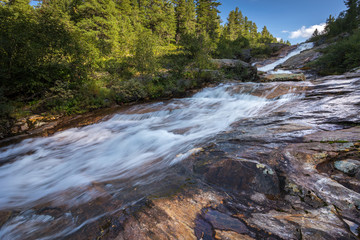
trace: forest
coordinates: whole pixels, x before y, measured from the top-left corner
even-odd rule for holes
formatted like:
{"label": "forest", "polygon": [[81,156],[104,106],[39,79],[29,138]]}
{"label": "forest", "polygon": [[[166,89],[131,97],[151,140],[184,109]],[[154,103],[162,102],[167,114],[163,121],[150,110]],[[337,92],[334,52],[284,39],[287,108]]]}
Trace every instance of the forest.
{"label": "forest", "polygon": [[1,118],[18,118],[24,115],[45,113],[58,114],[76,114],[116,104],[180,95],[188,89],[199,87],[203,82],[215,80],[206,69],[213,69],[210,58],[243,58],[242,50],[251,49],[253,55],[261,57],[267,56],[272,52],[269,43],[276,43],[277,39],[264,26],[262,31],[237,8],[230,12],[226,23],[221,22],[218,8],[220,2],[213,0],[96,0],[81,1],[77,0],[32,1],[26,0],[2,0],[0,4],[0,98]]}

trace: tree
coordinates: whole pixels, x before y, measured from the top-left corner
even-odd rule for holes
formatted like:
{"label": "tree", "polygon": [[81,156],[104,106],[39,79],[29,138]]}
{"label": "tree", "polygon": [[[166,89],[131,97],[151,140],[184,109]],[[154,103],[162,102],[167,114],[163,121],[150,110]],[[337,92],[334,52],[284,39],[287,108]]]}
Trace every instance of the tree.
{"label": "tree", "polygon": [[86,52],[82,44],[82,40],[78,32],[67,18],[61,18],[62,15],[55,9],[44,7],[37,9],[28,6],[28,2],[24,1],[17,1],[5,6],[0,6],[0,17],[2,20],[0,27],[0,70],[1,88],[5,89],[7,96],[14,97],[18,97],[23,96],[32,99],[41,96],[48,89],[53,86],[58,80],[72,84],[78,84],[86,77],[87,65],[88,67]]}
{"label": "tree", "polygon": [[272,36],[268,30],[266,26],[264,26],[261,33],[261,42],[264,43],[271,43],[272,41]]}
{"label": "tree", "polygon": [[345,4],[348,8],[346,11],[345,19],[346,25],[347,30],[351,31],[352,30],[358,27],[359,27],[359,17],[358,12],[359,6],[359,1],[357,0],[344,0]]}
{"label": "tree", "polygon": [[143,24],[145,28],[150,29],[155,36],[158,36],[160,41],[164,44],[168,43],[175,38],[176,31],[176,27],[175,14],[174,6],[170,0],[140,0],[139,2],[140,10],[140,14],[143,15]]}
{"label": "tree", "polygon": [[101,56],[106,56],[110,54],[115,51],[118,47],[119,22],[117,16],[117,11],[115,3],[111,0],[89,0],[87,1],[80,1],[74,6],[74,10],[73,14],[72,19],[77,27],[82,31],[83,35],[87,37],[89,41],[93,43],[99,51]]}
{"label": "tree", "polygon": [[204,35],[208,34],[211,40],[215,41],[218,40],[220,32],[220,19],[219,14],[218,16],[219,11],[217,7],[222,4],[216,1],[218,0],[197,0],[196,10],[197,16],[197,23],[196,30],[198,34],[200,34]]}
{"label": "tree", "polygon": [[315,29],[315,30],[312,35],[313,39],[315,37],[317,37],[319,36],[319,32],[318,29]]}
{"label": "tree", "polygon": [[196,23],[196,19],[195,4],[193,0],[175,0],[175,4],[176,26],[176,41],[179,42],[179,41],[183,35],[188,34],[193,34],[195,33]]}

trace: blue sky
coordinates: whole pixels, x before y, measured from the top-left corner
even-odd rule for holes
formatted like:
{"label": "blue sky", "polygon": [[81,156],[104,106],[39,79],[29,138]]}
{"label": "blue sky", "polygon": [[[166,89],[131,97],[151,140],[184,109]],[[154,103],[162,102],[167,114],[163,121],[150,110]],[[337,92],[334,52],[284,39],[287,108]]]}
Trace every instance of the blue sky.
{"label": "blue sky", "polygon": [[343,0],[219,0],[223,4],[218,8],[221,12],[220,15],[224,23],[226,22],[229,12],[237,7],[241,10],[244,15],[257,24],[260,31],[265,24],[269,30],[275,37],[279,37],[289,41],[293,44],[299,43],[304,41],[308,38],[306,36],[316,28],[321,28],[321,26],[312,27],[312,26],[324,23],[330,14],[334,16],[338,16],[338,14],[346,9]]}

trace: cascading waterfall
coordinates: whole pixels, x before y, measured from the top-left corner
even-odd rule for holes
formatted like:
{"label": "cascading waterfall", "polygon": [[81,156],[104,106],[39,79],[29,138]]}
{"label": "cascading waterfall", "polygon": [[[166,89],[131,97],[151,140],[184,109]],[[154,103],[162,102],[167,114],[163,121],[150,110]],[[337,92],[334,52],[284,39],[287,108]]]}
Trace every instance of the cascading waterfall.
{"label": "cascading waterfall", "polygon": [[[300,44],[297,48],[289,53],[286,57],[279,59],[276,61],[272,63],[257,69],[260,71],[265,72],[269,72],[274,71],[275,68],[286,61],[290,58],[301,53],[303,51],[310,49],[314,47],[314,45],[311,41],[310,43],[304,43]],[[275,73],[290,73],[292,72],[280,70]]]}

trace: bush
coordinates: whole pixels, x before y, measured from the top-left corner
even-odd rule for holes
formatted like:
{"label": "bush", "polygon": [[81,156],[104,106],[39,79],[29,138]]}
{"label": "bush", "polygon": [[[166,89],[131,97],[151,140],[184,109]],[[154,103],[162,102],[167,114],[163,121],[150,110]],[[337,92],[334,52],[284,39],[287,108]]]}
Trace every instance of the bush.
{"label": "bush", "polygon": [[239,58],[241,55],[242,50],[248,48],[250,45],[249,40],[244,37],[239,36],[236,40],[232,41],[223,37],[219,40],[218,46],[214,55],[218,58],[229,58],[227,59]]}
{"label": "bush", "polygon": [[353,35],[334,44],[330,46],[323,50],[324,55],[314,62],[309,64],[308,66],[317,69],[321,75],[341,74],[354,68],[360,66],[360,31],[356,31]]}

